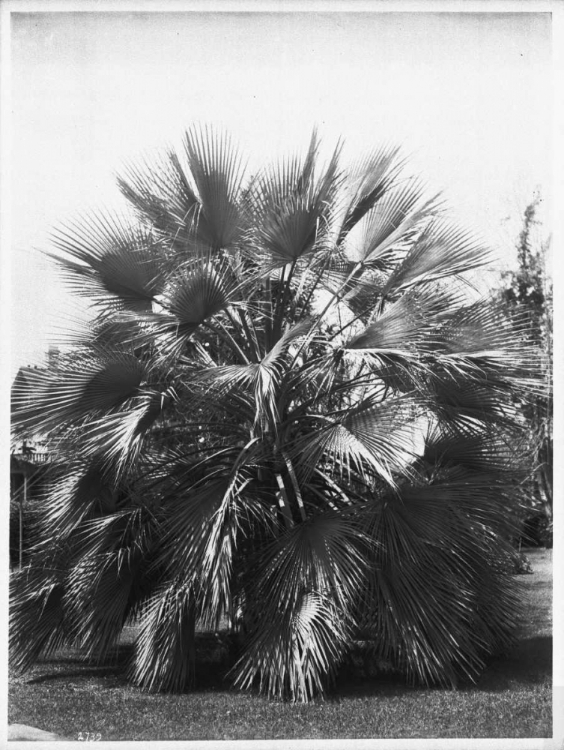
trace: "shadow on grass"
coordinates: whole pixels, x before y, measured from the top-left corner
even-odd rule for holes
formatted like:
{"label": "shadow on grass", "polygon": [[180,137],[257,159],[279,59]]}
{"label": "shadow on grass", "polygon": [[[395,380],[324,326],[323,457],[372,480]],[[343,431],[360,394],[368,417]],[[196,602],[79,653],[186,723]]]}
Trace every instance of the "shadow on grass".
{"label": "shadow on grass", "polygon": [[[476,683],[459,683],[458,692],[500,692],[522,688],[528,688],[550,682],[552,678],[552,636],[538,636],[521,641],[510,653],[492,659]],[[347,676],[339,679],[334,695],[328,697],[332,702],[347,697],[403,696],[410,691],[415,692],[446,689],[441,687],[430,688],[417,685],[412,686],[405,682],[401,676],[394,673],[370,678],[355,678]]]}
{"label": "shadow on grass", "polygon": [[395,697],[405,696],[407,692],[428,689],[409,685],[401,675],[391,673],[375,677],[367,677],[339,676],[334,689],[327,694],[325,701],[332,703],[340,703],[343,699],[352,698],[377,697]]}
{"label": "shadow on grass", "polygon": [[[520,641],[510,653],[492,660],[476,684],[460,684],[458,690],[464,692],[495,692],[544,684],[552,678],[552,636],[539,636]],[[133,646],[122,644],[113,651],[103,663],[88,662],[76,655],[56,656],[41,663],[42,673],[27,680],[27,684],[37,684],[69,679],[79,681],[95,678],[132,688],[126,677],[127,668],[133,654]],[[400,675],[392,673],[383,674],[369,678],[343,673],[338,678],[335,687],[325,698],[331,702],[338,702],[344,698],[379,696],[391,697],[404,695],[408,692],[427,691],[431,688],[409,685]],[[196,687],[185,692],[231,691],[232,685],[226,675],[234,661],[224,658],[213,658],[197,659],[195,667]]]}
{"label": "shadow on grass", "polygon": [[[80,656],[78,652],[59,653],[38,662],[37,667],[41,670],[41,674],[27,678],[25,682],[30,685],[68,680],[79,682],[85,680],[96,678],[107,680],[109,678],[118,685],[129,688],[133,688],[126,674],[134,652],[134,644],[121,644],[113,649],[102,662],[92,661]],[[230,689],[230,682],[225,676],[232,664],[226,659],[211,659],[207,656],[196,660],[195,668],[197,691],[201,692]],[[187,689],[186,692],[194,692],[194,689]]]}
{"label": "shadow on grass", "polygon": [[80,680],[93,678],[106,678],[111,677],[125,680],[125,673],[130,654],[125,654],[125,649],[120,648],[118,653],[117,649],[102,661],[95,661],[73,654],[56,654],[50,657],[42,659],[37,663],[36,667],[41,673],[25,680],[27,684],[39,684],[47,682],[70,679]]}
{"label": "shadow on grass", "polygon": [[60,680],[66,680],[70,678],[79,679],[89,679],[93,677],[118,677],[119,673],[115,667],[107,666],[91,666],[82,662],[77,662],[76,669],[58,670],[53,672],[42,674],[26,680],[27,685],[38,684]]}
{"label": "shadow on grass", "polygon": [[508,654],[493,660],[478,682],[474,689],[493,690],[504,690],[516,687],[517,683],[525,687],[548,682],[552,676],[552,636],[537,636],[520,641],[516,647]]}

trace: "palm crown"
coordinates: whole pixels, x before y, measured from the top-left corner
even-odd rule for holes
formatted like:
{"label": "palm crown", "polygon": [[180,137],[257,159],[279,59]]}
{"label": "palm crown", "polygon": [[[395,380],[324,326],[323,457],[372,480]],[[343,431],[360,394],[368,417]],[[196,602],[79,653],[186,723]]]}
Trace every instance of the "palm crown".
{"label": "palm crown", "polygon": [[73,291],[90,299],[95,315],[69,338],[72,345],[49,370],[37,371],[33,392],[16,394],[15,422],[52,436],[62,466],[43,505],[41,523],[28,566],[15,576],[12,604],[12,659],[19,669],[66,641],[80,645],[88,656],[104,657],[128,622],[140,626],[129,672],[134,682],[151,689],[180,690],[193,679],[195,630],[227,626],[240,632],[240,650],[232,674],[237,685],[305,701],[328,686],[355,642],[368,638],[379,656],[418,681],[454,684],[460,676],[475,678],[490,654],[510,643],[517,601],[504,565],[523,462],[514,393],[535,386],[537,360],[518,318],[508,319],[492,302],[470,298],[459,276],[490,261],[489,249],[449,223],[438,200],[425,200],[420,184],[404,176],[396,149],[377,150],[352,168],[342,167],[339,148],[323,162],[315,133],[305,156],[289,158],[248,178],[239,152],[227,136],[195,127],[186,133],[181,153],[169,152],[160,161],[129,167],[118,182],[134,213],[87,216],[55,233],[56,259]]}

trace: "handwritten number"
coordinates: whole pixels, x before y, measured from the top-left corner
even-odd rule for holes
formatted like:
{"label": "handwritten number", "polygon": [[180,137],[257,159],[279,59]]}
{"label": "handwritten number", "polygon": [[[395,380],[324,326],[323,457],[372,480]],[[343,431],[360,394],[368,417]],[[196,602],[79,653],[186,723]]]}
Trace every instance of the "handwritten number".
{"label": "handwritten number", "polygon": [[83,732],[78,732],[78,741],[101,741],[101,733]]}

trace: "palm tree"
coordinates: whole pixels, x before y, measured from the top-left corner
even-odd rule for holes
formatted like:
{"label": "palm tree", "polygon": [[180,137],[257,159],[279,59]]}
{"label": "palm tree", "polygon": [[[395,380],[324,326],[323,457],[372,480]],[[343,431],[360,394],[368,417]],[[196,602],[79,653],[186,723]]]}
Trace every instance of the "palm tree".
{"label": "palm tree", "polygon": [[452,224],[437,199],[425,199],[422,184],[406,175],[396,149],[381,148],[350,168],[341,165],[341,146],[323,160],[315,132],[307,151],[247,177],[244,160],[229,137],[204,128],[188,130],[181,150],[126,169],[118,183],[133,212],[88,215],[56,231],[54,256],[72,290],[92,302],[93,320],[69,334],[58,360],[46,371],[37,370],[31,396],[22,392],[14,421],[50,436],[59,453],[61,469],[45,501],[30,562],[12,581],[11,656],[18,670],[67,643],[80,646],[87,657],[105,658],[126,624],[139,628],[129,671],[132,682],[151,690],[177,691],[194,682],[197,630],[227,628],[238,633],[239,653],[231,674],[236,686],[303,701],[326,690],[359,639],[415,682],[450,685],[478,676],[489,656],[510,644],[519,603],[507,567],[511,526],[524,467],[515,393],[536,387],[536,357],[519,318],[510,319],[490,301],[473,298],[461,275],[490,262],[489,249]]}

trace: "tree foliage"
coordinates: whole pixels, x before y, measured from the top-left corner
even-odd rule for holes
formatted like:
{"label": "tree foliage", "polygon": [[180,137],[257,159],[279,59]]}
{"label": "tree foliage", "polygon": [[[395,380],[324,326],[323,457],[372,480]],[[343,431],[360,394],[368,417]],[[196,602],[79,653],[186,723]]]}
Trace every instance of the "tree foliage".
{"label": "tree foliage", "polygon": [[54,233],[55,258],[72,290],[92,301],[93,321],[70,334],[56,363],[34,375],[31,405],[23,392],[14,420],[52,436],[65,469],[46,496],[30,565],[14,578],[11,611],[12,662],[22,670],[63,643],[79,644],[87,656],[104,659],[126,624],[137,624],[138,634],[129,672],[132,682],[152,690],[180,690],[194,681],[196,631],[227,627],[239,634],[239,655],[230,673],[236,685],[302,701],[327,690],[358,639],[371,640],[377,655],[415,681],[453,685],[478,676],[489,655],[510,644],[519,603],[506,568],[512,519],[518,501],[524,439],[515,396],[538,388],[537,358],[520,311],[508,316],[499,303],[469,297],[462,274],[489,263],[490,249],[451,223],[438,199],[429,199],[420,183],[406,175],[396,149],[378,149],[350,167],[343,164],[340,147],[323,160],[315,133],[304,156],[293,155],[247,178],[243,157],[227,135],[192,127],[178,152],[168,152],[157,162],[130,165],[118,182],[133,212],[84,216]]}
{"label": "tree foliage", "polygon": [[540,223],[537,218],[541,195],[537,195],[524,211],[522,228],[517,241],[517,269],[504,273],[499,296],[511,311],[521,311],[528,317],[530,334],[543,356],[546,382],[546,390],[520,394],[520,408],[529,430],[534,461],[532,479],[528,485],[532,507],[543,515],[548,523],[548,542],[551,536],[553,495],[552,474],[553,469],[552,338],[553,325],[552,310],[552,284],[546,269],[546,257],[551,240],[541,241],[535,229]]}

